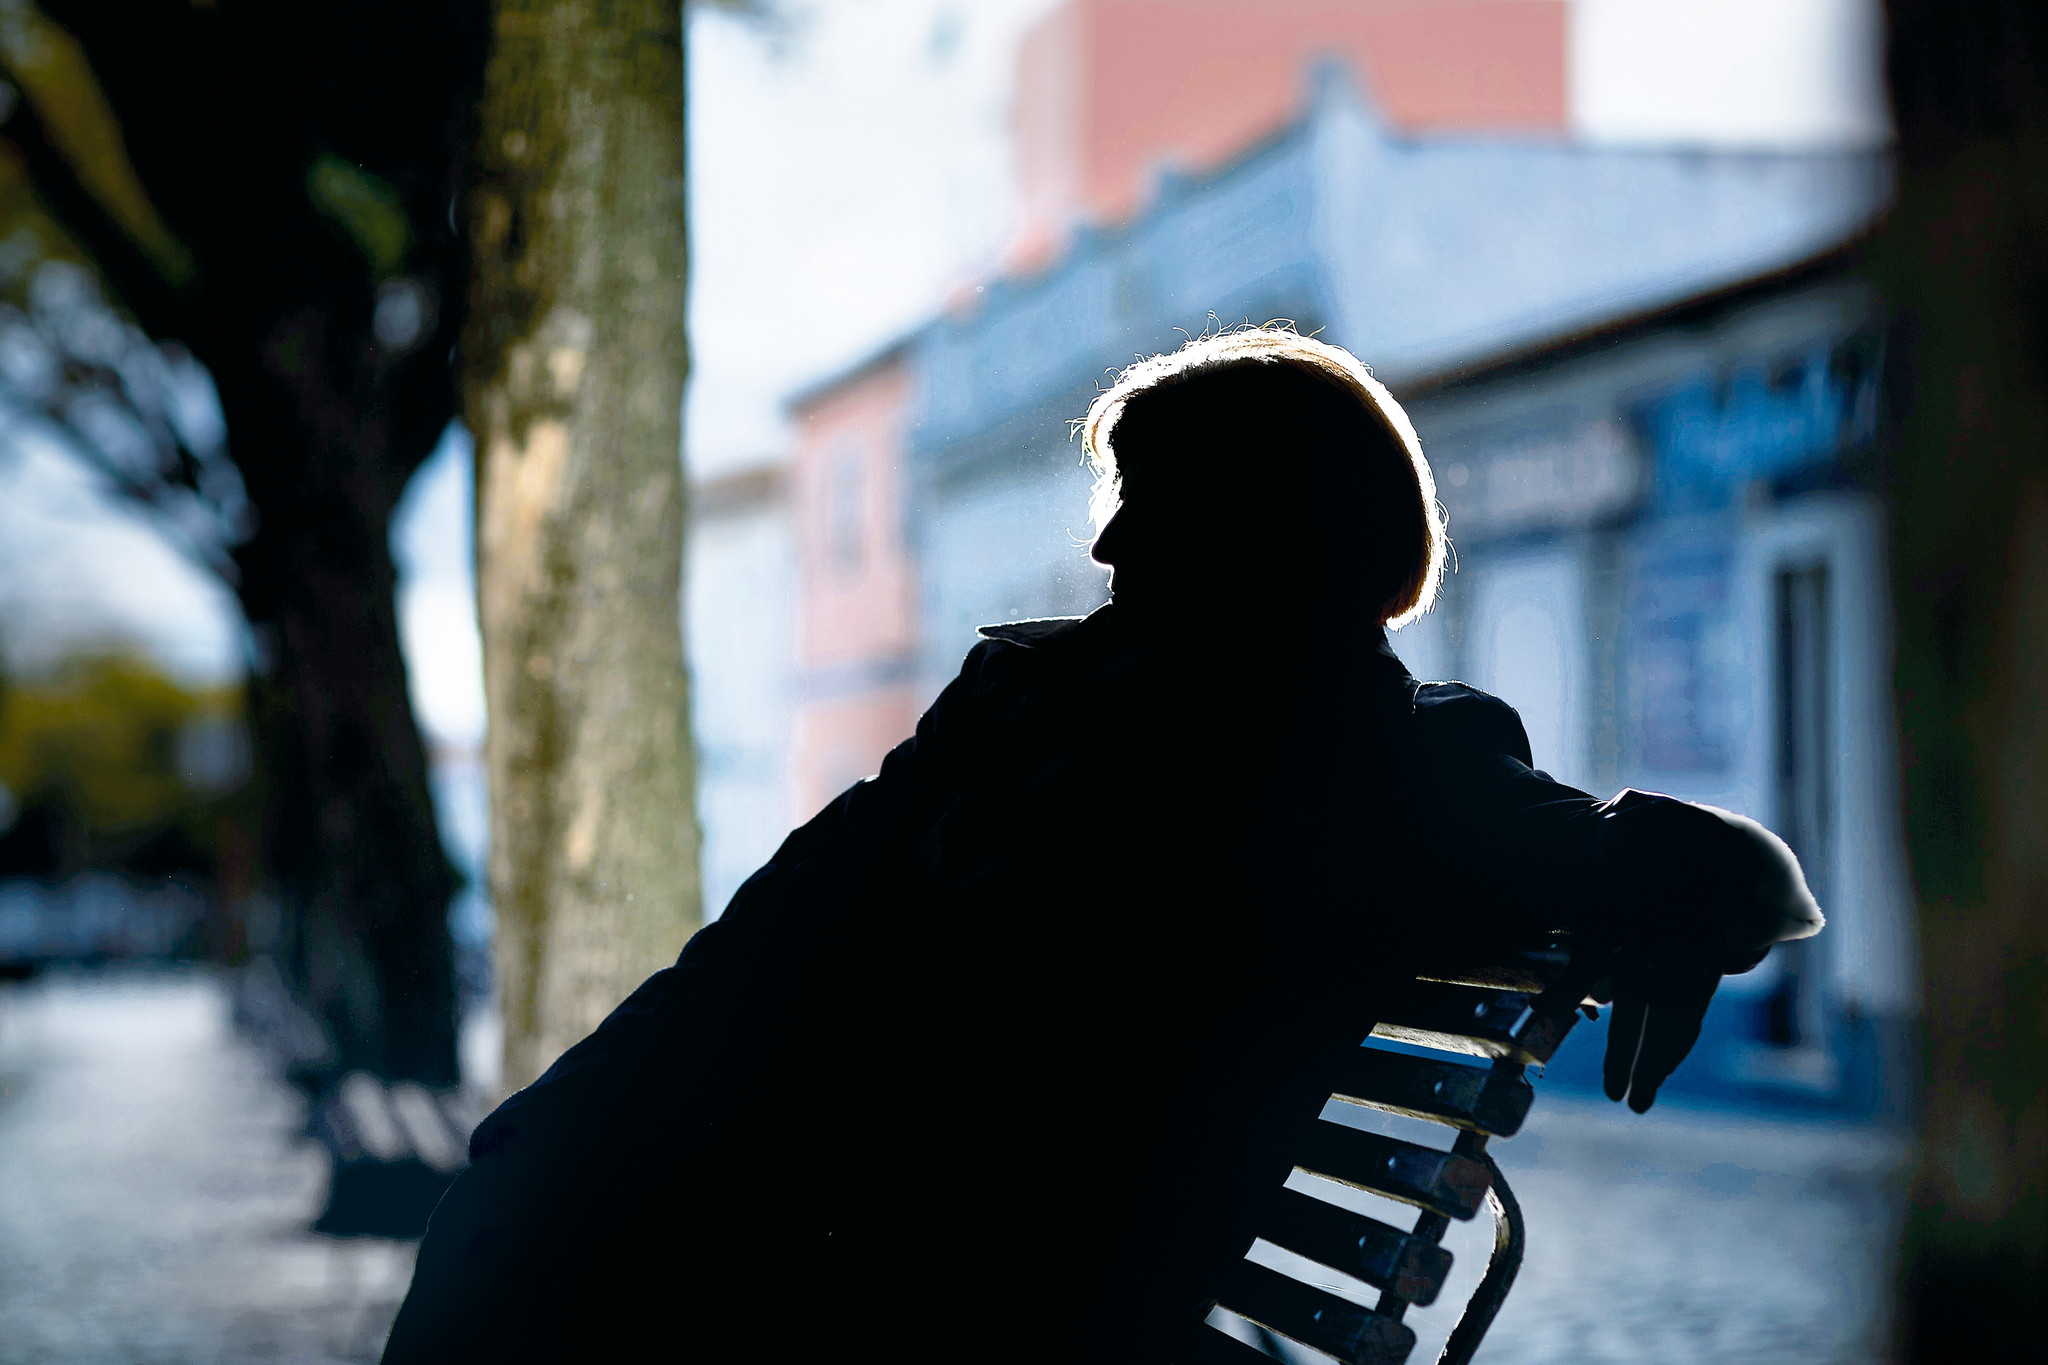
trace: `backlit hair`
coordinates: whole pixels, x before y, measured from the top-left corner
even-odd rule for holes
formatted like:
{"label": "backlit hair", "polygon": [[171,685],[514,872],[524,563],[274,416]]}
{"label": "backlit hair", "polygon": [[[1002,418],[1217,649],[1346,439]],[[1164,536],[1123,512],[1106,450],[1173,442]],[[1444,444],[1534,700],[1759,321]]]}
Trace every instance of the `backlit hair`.
{"label": "backlit hair", "polygon": [[[1241,436],[1249,446],[1274,447],[1296,472],[1271,479],[1254,470],[1252,480],[1305,495],[1311,513],[1323,517],[1324,532],[1357,527],[1373,542],[1351,553],[1375,595],[1385,590],[1381,615],[1389,627],[1402,627],[1428,610],[1438,594],[1449,543],[1431,471],[1408,416],[1388,391],[1348,351],[1297,333],[1290,325],[1267,324],[1198,337],[1172,352],[1152,356],[1128,367],[1091,405],[1082,424],[1084,453],[1095,475],[1090,514],[1099,531],[1121,505],[1123,476],[1114,439],[1120,421],[1134,409],[1165,415],[1180,408],[1192,419],[1176,434],[1180,443]],[[1212,413],[1203,406],[1211,401],[1240,402],[1220,390],[1256,391],[1260,411]],[[1139,449],[1125,451],[1126,462],[1181,455],[1186,451]],[[1333,393],[1350,401],[1328,406],[1312,395]],[[1288,381],[1298,377],[1314,381],[1305,387]]]}

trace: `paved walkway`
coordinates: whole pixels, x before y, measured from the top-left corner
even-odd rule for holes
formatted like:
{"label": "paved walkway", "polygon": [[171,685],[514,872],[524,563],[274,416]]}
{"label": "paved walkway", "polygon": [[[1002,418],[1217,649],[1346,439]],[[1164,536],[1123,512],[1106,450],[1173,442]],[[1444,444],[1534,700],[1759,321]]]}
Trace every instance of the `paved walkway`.
{"label": "paved walkway", "polygon": [[[411,1245],[316,1238],[304,1232],[322,1203],[322,1157],[296,1138],[301,1105],[229,1031],[225,992],[202,972],[58,977],[0,991],[0,1365],[34,1362],[208,1363],[374,1361],[410,1272]],[[1860,1362],[1881,1358],[1888,1250],[1894,1237],[1899,1144],[1862,1131],[1659,1108],[1643,1120],[1604,1104],[1544,1094],[1526,1133],[1496,1149],[1529,1217],[1529,1264],[1479,1359],[1534,1365],[1550,1362]],[[1489,1235],[1479,1225],[1459,1225],[1449,1240],[1459,1259],[1445,1302],[1459,1302],[1483,1262]],[[1433,1359],[1453,1312],[1417,1311],[1418,1365]]]}
{"label": "paved walkway", "polygon": [[[1886,1358],[1891,1250],[1897,1235],[1905,1145],[1888,1135],[1824,1124],[1753,1119],[1660,1104],[1644,1117],[1603,1101],[1540,1092],[1525,1132],[1492,1148],[1523,1208],[1529,1234],[1524,1269],[1477,1360],[1532,1365],[1592,1362],[1859,1365]],[[1483,1216],[1445,1239],[1457,1258],[1443,1303],[1461,1305],[1490,1252],[1491,1230]],[[1412,1361],[1432,1361],[1456,1311],[1431,1308],[1411,1315],[1421,1340]]]}
{"label": "paved walkway", "polygon": [[310,1364],[375,1361],[410,1274],[413,1246],[403,1242],[319,1239],[306,1231],[324,1201],[325,1157],[296,1138],[304,1107],[230,1031],[226,990],[199,972],[128,973],[48,978],[0,991],[0,1363],[227,1365],[272,1361]]}

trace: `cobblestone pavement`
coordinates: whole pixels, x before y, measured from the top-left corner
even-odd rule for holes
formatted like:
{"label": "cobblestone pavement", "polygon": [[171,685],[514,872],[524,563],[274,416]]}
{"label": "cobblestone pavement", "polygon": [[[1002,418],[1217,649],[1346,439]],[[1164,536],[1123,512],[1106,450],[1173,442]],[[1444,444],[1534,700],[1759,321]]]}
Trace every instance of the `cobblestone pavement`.
{"label": "cobblestone pavement", "polygon": [[306,1231],[324,1202],[325,1158],[297,1137],[303,1105],[230,1031],[226,989],[200,972],[123,972],[57,977],[0,990],[0,1362],[178,1365],[375,1361],[409,1277],[414,1246],[403,1241],[321,1239]]}
{"label": "cobblestone pavement", "polygon": [[[1491,1147],[1523,1209],[1527,1228],[1526,1260],[1513,1291],[1475,1359],[1521,1365],[1674,1362],[1752,1365],[1781,1362],[1861,1364],[1886,1359],[1890,1259],[1900,1220],[1906,1145],[1886,1132],[1816,1121],[1763,1118],[1661,1102],[1642,1117],[1599,1099],[1540,1090],[1538,1101],[1522,1134]],[[1454,1255],[1453,1272],[1438,1304],[1409,1314],[1419,1340],[1411,1361],[1431,1362],[1484,1268],[1493,1232],[1485,1214],[1470,1224],[1454,1224],[1444,1242]],[[1446,1131],[1433,1125],[1377,1116],[1334,1102],[1326,1116],[1442,1147]],[[1290,1183],[1392,1222],[1412,1223],[1414,1212],[1298,1173]],[[1253,1256],[1283,1269],[1310,1268],[1262,1245]],[[1375,1292],[1353,1282],[1354,1298],[1371,1304]]]}
{"label": "cobblestone pavement", "polygon": [[[410,1243],[316,1238],[305,1231],[321,1205],[325,1165],[317,1151],[296,1140],[301,1105],[229,1031],[225,990],[201,972],[55,977],[0,992],[0,1365],[34,1362],[333,1362],[374,1360],[411,1271]],[[1543,1093],[1526,1132],[1495,1149],[1529,1219],[1528,1263],[1478,1359],[1539,1365],[1550,1362],[1859,1362],[1880,1359],[1903,1145],[1871,1131],[1666,1107],[1640,1118],[1600,1102]],[[1490,1234],[1479,1224],[1454,1226],[1449,1243],[1459,1259],[1442,1305],[1410,1315],[1422,1339],[1412,1360],[1429,1362],[1484,1261]]]}
{"label": "cobblestone pavement", "polygon": [[[1498,1161],[1521,1200],[1528,1223],[1528,1261],[1480,1360],[1538,1362],[1876,1362],[1887,1358],[1891,1258],[1902,1216],[1906,1145],[1897,1136],[1826,1124],[1763,1121],[1660,1105],[1642,1117],[1598,1098],[1565,1104],[1546,1096],[1525,1133],[1499,1147]],[[1472,1229],[1465,1261],[1474,1280],[1486,1253],[1485,1236]]]}

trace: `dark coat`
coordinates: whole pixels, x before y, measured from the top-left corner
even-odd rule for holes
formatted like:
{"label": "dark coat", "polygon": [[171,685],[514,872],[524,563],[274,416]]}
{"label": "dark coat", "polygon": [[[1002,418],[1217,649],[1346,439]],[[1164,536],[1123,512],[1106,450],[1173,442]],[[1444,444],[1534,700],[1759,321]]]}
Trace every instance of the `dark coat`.
{"label": "dark coat", "polygon": [[1588,901],[1598,814],[1594,799],[1537,773],[1512,709],[1461,684],[1416,684],[1376,632],[1243,652],[1229,632],[1151,631],[1109,606],[1084,619],[993,627],[905,744],[790,838],[680,956],[474,1134],[471,1163],[436,1212],[385,1361],[644,1359],[707,1361],[849,1355],[907,1359],[1153,1359],[1173,1325],[1200,1321],[1205,1286],[1249,1245],[1251,1210],[1286,1178],[1288,1138],[1322,1106],[1321,1060],[1370,1031],[1375,1001],[1430,953],[1481,935],[1524,937],[1571,921]]}

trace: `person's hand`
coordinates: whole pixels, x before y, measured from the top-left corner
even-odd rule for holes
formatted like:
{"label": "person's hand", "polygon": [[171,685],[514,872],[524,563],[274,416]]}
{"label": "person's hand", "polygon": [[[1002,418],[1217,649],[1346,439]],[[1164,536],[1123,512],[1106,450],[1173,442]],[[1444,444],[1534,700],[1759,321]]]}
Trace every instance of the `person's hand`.
{"label": "person's hand", "polygon": [[1594,937],[1614,946],[1609,972],[1592,997],[1614,1005],[1602,1076],[1606,1095],[1640,1113],[1650,1108],[1659,1089],[1695,1044],[1720,976],[1748,971],[1761,962],[1773,944],[1817,934],[1824,921],[1790,849],[1761,825],[1740,815],[1659,795],[1625,791],[1606,804],[1601,850],[1606,911]]}
{"label": "person's hand", "polygon": [[1718,967],[1637,949],[1625,949],[1617,956],[1610,981],[1594,997],[1612,1005],[1603,1071],[1604,1090],[1610,1101],[1626,1101],[1637,1114],[1648,1111],[1661,1087],[1698,1040],[1705,1012],[1723,974]]}

